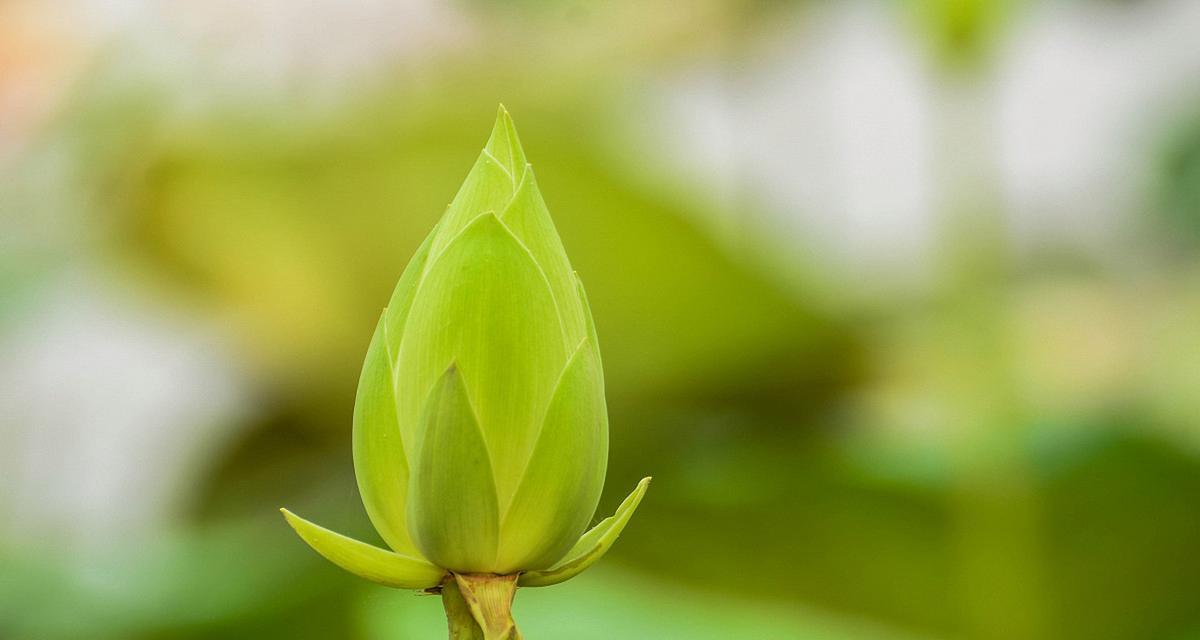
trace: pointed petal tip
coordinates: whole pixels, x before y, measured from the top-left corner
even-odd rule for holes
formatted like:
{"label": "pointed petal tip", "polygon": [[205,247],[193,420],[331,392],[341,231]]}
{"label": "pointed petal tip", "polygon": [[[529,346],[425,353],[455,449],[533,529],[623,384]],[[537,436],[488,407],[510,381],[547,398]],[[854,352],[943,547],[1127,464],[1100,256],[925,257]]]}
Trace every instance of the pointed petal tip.
{"label": "pointed petal tip", "polygon": [[515,123],[510,111],[506,107],[503,103],[499,103],[497,111],[496,128],[505,128],[515,130]]}
{"label": "pointed petal tip", "polygon": [[410,486],[408,516],[414,541],[424,556],[434,562],[457,572],[481,572],[494,564],[499,528],[499,512],[489,452],[463,380],[453,364],[434,385],[426,400],[421,419],[424,441],[419,447]]}
{"label": "pointed petal tip", "polygon": [[527,162],[513,119],[507,110],[502,104],[498,110],[497,116],[492,130],[483,151],[499,164],[508,175],[514,191],[523,176],[519,175],[523,172]]}
{"label": "pointed petal tip", "polygon": [[511,114],[503,104],[500,104],[497,111],[497,114],[493,129],[493,136],[498,132],[507,136],[510,130],[515,130],[515,124]]}

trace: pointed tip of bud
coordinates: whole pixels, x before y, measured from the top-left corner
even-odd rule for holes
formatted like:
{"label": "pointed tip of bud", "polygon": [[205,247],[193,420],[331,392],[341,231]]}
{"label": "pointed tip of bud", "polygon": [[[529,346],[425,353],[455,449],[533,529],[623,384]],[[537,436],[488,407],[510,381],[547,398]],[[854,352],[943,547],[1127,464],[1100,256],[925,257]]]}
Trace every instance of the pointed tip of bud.
{"label": "pointed tip of bud", "polygon": [[503,104],[500,104],[493,129],[484,150],[495,160],[504,167],[512,179],[514,189],[520,181],[527,164],[526,156],[521,146],[514,122],[510,114]]}

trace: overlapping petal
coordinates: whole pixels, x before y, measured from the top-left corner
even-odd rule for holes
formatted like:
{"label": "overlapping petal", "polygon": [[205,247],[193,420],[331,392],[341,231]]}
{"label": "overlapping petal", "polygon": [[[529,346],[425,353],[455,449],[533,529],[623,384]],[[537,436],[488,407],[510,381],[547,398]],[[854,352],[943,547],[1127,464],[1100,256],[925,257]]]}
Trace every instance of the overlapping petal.
{"label": "overlapping petal", "polygon": [[597,561],[612,545],[644,495],[650,478],[643,480],[614,515],[580,536],[593,514],[603,486],[608,452],[608,429],[601,358],[586,294],[566,255],[508,113],[501,107],[490,138],[446,212],[406,267],[374,332],[363,367],[354,412],[354,463],[361,496],[370,519],[393,552],[356,541],[284,512],[290,524],[311,547],[346,570],[383,585],[423,589],[440,583],[450,572],[519,575],[522,586],[543,586],[567,580]]}
{"label": "overlapping petal", "polygon": [[528,249],[546,276],[563,320],[564,340],[571,345],[577,344],[587,333],[587,321],[582,303],[578,295],[574,274],[558,234],[538,188],[532,167],[527,167],[511,201],[500,215],[501,220]]}
{"label": "overlapping petal", "polygon": [[467,390],[489,450],[502,510],[506,509],[520,479],[559,374],[569,354],[562,338],[561,324],[548,283],[532,256],[494,214],[478,216],[429,267],[412,305],[397,360],[397,413],[405,444],[420,441],[419,411],[435,382],[452,362],[457,362],[467,378]]}
{"label": "overlapping petal", "polygon": [[602,521],[582,536],[563,558],[548,569],[530,571],[522,574],[518,582],[519,586],[529,587],[550,586],[571,579],[591,566],[605,554],[619,536],[640,503],[652,479],[648,477],[640,481],[636,488],[620,505],[614,515]]}
{"label": "overlapping petal", "polygon": [[487,572],[493,569],[497,552],[499,532],[499,507],[487,448],[464,384],[464,377],[453,364],[441,377],[431,392],[422,417],[423,437],[418,447],[411,482],[411,494],[408,509],[414,540],[424,556],[439,565],[457,572]]}
{"label": "overlapping petal", "polygon": [[500,107],[492,134],[486,146],[481,152],[463,184],[447,209],[433,236],[432,255],[437,256],[480,214],[486,212],[502,212],[511,200],[521,180],[526,165],[524,152],[521,148],[510,116],[504,108]]}
{"label": "overlapping petal", "polygon": [[409,471],[406,453],[396,417],[393,373],[386,342],[386,317],[381,317],[371,341],[361,375],[354,409],[352,444],[355,473],[361,498],[372,524],[389,546],[397,552],[415,554],[416,550],[407,530],[405,509]]}
{"label": "overlapping petal", "polygon": [[605,478],[608,443],[607,420],[600,368],[589,340],[581,342],[564,370],[548,408],[537,443],[529,460],[521,483],[502,523],[500,555],[497,562],[499,573],[511,573],[521,570],[546,568],[563,556],[586,528],[599,500]]}

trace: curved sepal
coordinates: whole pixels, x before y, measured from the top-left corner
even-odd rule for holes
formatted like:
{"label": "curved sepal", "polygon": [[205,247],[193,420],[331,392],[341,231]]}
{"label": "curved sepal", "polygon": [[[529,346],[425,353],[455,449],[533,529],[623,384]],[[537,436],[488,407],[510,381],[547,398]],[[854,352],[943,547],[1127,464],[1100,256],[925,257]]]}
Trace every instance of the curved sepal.
{"label": "curved sepal", "polygon": [[582,536],[561,561],[548,569],[523,573],[517,584],[523,587],[537,587],[554,585],[571,579],[591,566],[603,556],[616,540],[640,503],[652,479],[648,477],[640,481],[635,489],[620,505],[614,515],[602,521]]}
{"label": "curved sepal", "polygon": [[600,367],[589,341],[585,339],[579,345],[563,371],[520,485],[502,523],[500,552],[497,562],[497,572],[503,574],[526,569],[542,569],[550,566],[565,555],[584,530],[595,511],[603,487],[608,450],[608,426]]}
{"label": "curved sepal", "polygon": [[447,572],[424,560],[388,551],[353,539],[316,525],[299,517],[285,509],[280,509],[287,522],[308,545],[332,563],[349,572],[365,579],[385,586],[408,589],[426,589],[441,583]]}
{"label": "curved sepal", "polygon": [[499,516],[496,492],[488,450],[471,405],[462,376],[455,366],[451,366],[434,387],[426,404],[422,420],[423,439],[419,447],[412,475],[408,516],[413,538],[425,557],[456,572],[490,572],[494,565],[499,535]]}

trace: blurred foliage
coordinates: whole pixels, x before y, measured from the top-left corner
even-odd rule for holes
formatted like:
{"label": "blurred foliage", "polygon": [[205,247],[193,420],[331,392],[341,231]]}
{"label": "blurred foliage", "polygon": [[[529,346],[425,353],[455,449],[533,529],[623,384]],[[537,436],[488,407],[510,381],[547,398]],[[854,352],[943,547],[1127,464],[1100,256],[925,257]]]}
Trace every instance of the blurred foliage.
{"label": "blurred foliage", "polygon": [[1200,238],[1200,110],[1184,118],[1171,129],[1161,152],[1158,175],[1158,193],[1161,210],[1167,214],[1169,223],[1179,229],[1189,242],[1194,243]]}
{"label": "blurred foliage", "polygon": [[[278,107],[180,118],[161,95],[135,87],[115,92],[101,72],[50,134],[75,139],[75,169],[56,191],[37,184],[3,193],[25,211],[68,210],[101,230],[94,246],[50,241],[4,260],[5,305],[68,257],[84,252],[134,285],[222,326],[235,343],[259,406],[236,443],[215,460],[176,532],[76,556],[45,545],[0,545],[0,637],[21,640],[71,638],[398,638],[440,633],[439,607],[432,599],[360,585],[307,551],[273,510],[284,502],[362,539],[375,540],[358,500],[350,463],[349,419],[358,370],[376,318],[404,264],[465,176],[499,98],[513,111],[568,252],[587,287],[602,344],[611,411],[612,451],[604,514],[645,470],[657,479],[636,520],[610,554],[610,570],[552,590],[522,592],[517,612],[530,637],[610,637],[769,638],[1030,637],[981,628],[971,598],[1001,602],[1010,585],[1033,584],[1043,613],[1028,622],[1039,638],[1080,639],[1200,638],[1200,458],[1196,454],[1197,272],[1191,252],[1141,281],[1121,282],[1092,264],[1065,287],[1054,270],[940,274],[956,291],[863,310],[817,294],[856,283],[778,282],[758,256],[734,254],[699,222],[709,206],[702,185],[668,188],[646,178],[651,155],[617,156],[606,142],[634,60],[657,64],[707,38],[731,19],[768,22],[790,3],[703,3],[690,27],[674,20],[679,8],[646,9],[644,21],[549,8],[536,25],[548,35],[441,59],[436,79],[409,76],[328,110]],[[981,60],[1004,23],[1010,3],[991,0],[933,0],[910,5],[931,47],[952,64]],[[1200,129],[1192,122],[1172,131],[1159,168],[1162,217],[1195,235]],[[628,39],[611,38],[612,29],[569,26],[593,19],[631,25]],[[543,64],[520,76],[477,72],[533,59]],[[540,12],[548,3],[524,2],[520,14]],[[12,228],[38,226],[17,215]],[[988,561],[964,570],[964,557]]]}
{"label": "blurred foliage", "polygon": [[917,0],[905,3],[912,11],[918,27],[924,35],[923,39],[939,62],[950,68],[964,68],[969,70],[986,61],[1016,3],[1022,0]]}

